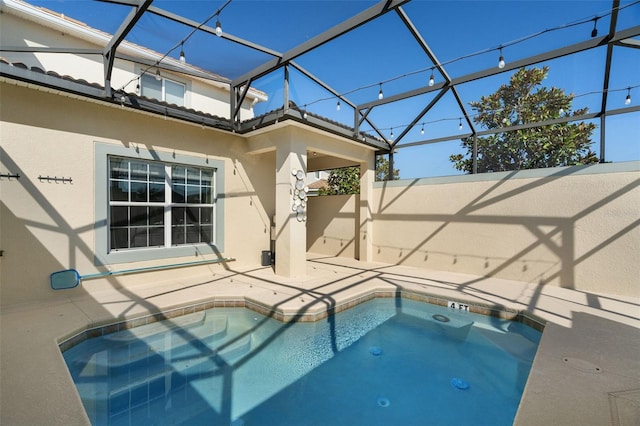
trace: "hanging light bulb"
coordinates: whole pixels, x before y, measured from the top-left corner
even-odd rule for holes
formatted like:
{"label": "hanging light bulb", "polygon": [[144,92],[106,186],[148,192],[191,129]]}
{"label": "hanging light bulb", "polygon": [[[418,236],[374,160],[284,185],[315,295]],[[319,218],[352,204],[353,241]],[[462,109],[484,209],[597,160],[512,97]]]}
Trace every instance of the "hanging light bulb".
{"label": "hanging light bulb", "polygon": [[136,88],[136,94],[140,95],[140,78],[138,78]]}
{"label": "hanging light bulb", "polygon": [[382,83],[380,83],[380,88],[378,96],[379,101],[380,100],[382,100],[384,96],[383,94],[382,87]]}
{"label": "hanging light bulb", "polygon": [[459,130],[462,130],[463,128],[461,120],[461,117],[459,120]]}
{"label": "hanging light bulb", "polygon": [[421,131],[421,135],[424,135],[424,123],[422,123]]}
{"label": "hanging light bulb", "polygon": [[625,99],[625,105],[627,105],[631,104],[630,87],[628,89],[628,93]]}
{"label": "hanging light bulb", "polygon": [[393,128],[391,128],[390,134],[390,138],[392,141],[394,137]]}
{"label": "hanging light bulb", "polygon": [[185,54],[183,48],[183,46],[184,42],[181,42],[181,49],[179,59],[181,63],[185,63],[186,61]]}
{"label": "hanging light bulb", "polygon": [[565,111],[563,111],[565,110],[561,107],[559,111],[559,114],[562,115],[563,115]]}
{"label": "hanging light bulb", "polygon": [[433,86],[435,82],[435,80],[433,68],[431,70],[431,74],[429,80],[429,86]]}
{"label": "hanging light bulb", "polygon": [[500,47],[500,54],[499,58],[498,67],[499,68],[501,69],[505,67],[505,61],[502,52],[502,47]]}
{"label": "hanging light bulb", "polygon": [[341,105],[339,100],[338,99],[336,106],[336,110],[339,111],[340,111]]}
{"label": "hanging light bulb", "polygon": [[307,119],[308,115],[307,114],[306,108],[307,108],[306,104],[305,103],[303,117],[305,119]]}
{"label": "hanging light bulb", "polygon": [[159,81],[161,80],[161,76],[160,71],[159,69],[156,70],[155,79]]}
{"label": "hanging light bulb", "polygon": [[597,36],[598,32],[597,27],[597,21],[599,18],[597,16],[593,19],[594,23],[594,27],[591,33],[591,36],[592,38]]}
{"label": "hanging light bulb", "polygon": [[223,32],[222,29],[221,24],[219,19],[217,19],[215,29],[216,35],[219,37],[221,37]]}

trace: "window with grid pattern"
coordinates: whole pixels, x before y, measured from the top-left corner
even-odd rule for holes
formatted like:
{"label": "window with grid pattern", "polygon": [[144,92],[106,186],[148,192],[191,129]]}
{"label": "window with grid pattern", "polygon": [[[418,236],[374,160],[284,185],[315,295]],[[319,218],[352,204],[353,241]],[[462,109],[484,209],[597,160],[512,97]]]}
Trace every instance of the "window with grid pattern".
{"label": "window with grid pattern", "polygon": [[203,243],[212,244],[214,237],[214,187],[215,169],[211,169],[118,157],[109,157],[109,250],[117,250],[143,248],[166,247]]}

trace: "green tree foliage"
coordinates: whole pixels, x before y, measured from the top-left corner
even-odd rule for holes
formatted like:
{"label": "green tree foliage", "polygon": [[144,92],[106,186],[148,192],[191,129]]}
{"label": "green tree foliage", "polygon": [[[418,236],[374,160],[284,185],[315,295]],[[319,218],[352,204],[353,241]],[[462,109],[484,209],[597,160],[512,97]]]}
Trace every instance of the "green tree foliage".
{"label": "green tree foliage", "polygon": [[[330,170],[328,178],[328,187],[319,189],[319,195],[342,195],[359,194],[360,190],[360,169],[358,165],[349,167],[339,168]],[[385,180],[389,172],[389,163],[387,159],[379,155],[376,159],[376,173],[375,177],[377,181]],[[399,179],[399,170],[395,168],[393,179],[395,180]]]}
{"label": "green tree foliage", "polygon": [[393,176],[389,179],[389,162],[386,157],[380,156],[376,156],[376,165],[375,170],[376,168],[375,181],[394,180],[399,180],[399,169],[394,169]]}
{"label": "green tree foliage", "polygon": [[321,188],[318,195],[335,195],[358,194],[360,187],[359,183],[360,177],[360,170],[358,166],[352,166],[350,167],[339,168],[330,170],[328,178],[328,188]]}
{"label": "green tree foliage", "polygon": [[[487,137],[477,137],[477,169],[479,173],[587,164],[599,162],[597,156],[591,149],[592,142],[591,137],[596,126],[592,123],[572,122],[498,133]],[[570,115],[579,116],[588,112],[587,108],[570,111],[573,98],[572,94],[566,95],[562,89],[542,87],[541,83],[546,77],[549,70],[546,66],[542,68],[519,69],[510,79],[509,84],[503,85],[493,94],[481,97],[480,101],[469,103],[475,112],[474,123],[488,129],[492,129],[548,120]],[[462,147],[466,150],[466,154],[454,154],[449,157],[457,170],[472,173],[473,137],[462,138]]]}

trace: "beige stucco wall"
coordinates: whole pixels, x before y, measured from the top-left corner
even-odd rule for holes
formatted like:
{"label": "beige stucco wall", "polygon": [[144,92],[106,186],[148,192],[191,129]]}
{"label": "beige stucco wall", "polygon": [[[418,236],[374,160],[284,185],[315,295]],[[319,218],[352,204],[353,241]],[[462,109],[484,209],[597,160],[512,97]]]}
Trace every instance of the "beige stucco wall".
{"label": "beige stucco wall", "polygon": [[[4,305],[39,300],[72,297],[82,292],[82,288],[57,292],[50,289],[49,273],[75,267],[82,276],[101,271],[94,265],[95,241],[95,185],[94,154],[96,144],[110,144],[130,149],[132,157],[137,149],[223,161],[224,168],[224,256],[236,258],[239,263],[260,265],[260,251],[269,248],[270,215],[262,204],[273,210],[273,186],[275,179],[273,158],[245,154],[245,141],[238,136],[130,110],[1,82],[0,131],[1,135],[0,170],[4,173],[20,173],[20,179],[0,179],[0,247],[5,253],[0,259],[0,303]],[[191,268],[118,277],[108,280],[100,279],[83,282],[82,286],[121,285],[143,281],[179,279],[188,281],[190,275],[206,274],[214,267],[200,266]],[[170,263],[202,260],[195,256],[108,266],[113,270],[119,270]],[[73,183],[51,183],[37,179],[40,175],[73,178]]]}
{"label": "beige stucco wall", "polygon": [[[97,32],[84,25],[57,17],[27,5],[26,9],[34,9],[37,16],[45,17],[46,19],[31,17],[27,20],[15,15],[16,10],[4,5],[0,18],[1,37],[3,46],[16,47],[48,47],[68,49],[103,49],[112,36],[105,33]],[[46,72],[51,71],[78,79],[83,79],[91,83],[104,84],[104,68],[102,55],[37,52],[20,52],[6,51],[1,54],[9,62],[20,62],[29,67],[38,67]],[[162,76],[185,85],[185,107],[226,118],[230,117],[229,98],[229,85],[190,77],[162,70]],[[116,90],[121,89],[129,93],[135,93],[138,77],[144,70],[154,75],[157,69],[127,61],[116,59],[114,65],[110,86]],[[118,53],[153,61],[159,60],[163,53],[156,53],[124,42],[119,49]],[[250,94],[243,103],[241,111],[242,120],[254,117],[253,108],[254,99]],[[176,67],[182,67],[178,60],[169,57],[162,61]],[[71,26],[66,30],[59,25]]]}
{"label": "beige stucco wall", "polygon": [[[372,206],[373,222],[373,257],[375,261],[483,276],[491,276],[576,289],[590,292],[640,297],[640,161],[580,167],[436,178],[375,183]],[[311,251],[329,255],[348,255],[339,242],[352,239],[356,196],[346,197],[319,197],[311,201],[308,246]]]}
{"label": "beige stucco wall", "polygon": [[311,197],[308,202],[307,239],[307,248],[309,252],[333,256],[353,258],[357,257],[356,249],[355,234],[356,229],[354,215],[357,196],[339,195],[337,196],[325,196]]}
{"label": "beige stucco wall", "polygon": [[487,275],[589,291],[640,297],[640,231],[639,227],[640,197],[640,163],[633,162],[578,167],[392,182],[376,184],[373,218],[374,222],[374,255],[376,260],[479,275]]}

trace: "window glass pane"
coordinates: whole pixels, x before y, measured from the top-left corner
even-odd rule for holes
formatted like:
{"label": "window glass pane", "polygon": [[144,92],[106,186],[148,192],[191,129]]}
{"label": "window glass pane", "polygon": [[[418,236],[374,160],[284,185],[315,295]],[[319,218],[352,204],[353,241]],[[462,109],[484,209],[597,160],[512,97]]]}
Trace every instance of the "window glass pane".
{"label": "window glass pane", "polygon": [[200,188],[196,186],[188,186],[186,187],[187,193],[187,203],[200,203]]}
{"label": "window glass pane", "polygon": [[115,229],[111,229],[110,233],[111,235],[111,249],[117,249],[128,248],[128,228],[119,228]]}
{"label": "window glass pane", "polygon": [[198,169],[188,168],[187,171],[187,184],[198,185],[200,184],[200,170]]}
{"label": "window glass pane", "polygon": [[173,186],[172,193],[172,202],[175,203],[184,203],[185,201],[185,186],[183,185],[178,185],[174,184]]}
{"label": "window glass pane", "polygon": [[133,206],[130,209],[131,215],[130,222],[131,226],[144,226],[148,224],[147,217],[147,207],[141,206],[143,207]]}
{"label": "window glass pane", "polygon": [[148,247],[147,238],[147,227],[142,227],[140,228],[131,228],[131,232],[130,247]]}
{"label": "window glass pane", "polygon": [[201,192],[201,203],[204,204],[211,204],[212,202],[212,188],[210,187],[202,187]]}
{"label": "window glass pane", "polygon": [[174,184],[185,184],[186,170],[184,167],[180,166],[173,166],[172,169],[172,180]]}
{"label": "window glass pane", "polygon": [[128,226],[128,207],[124,206],[113,206],[110,210],[111,227],[119,227],[123,226],[124,227]]}
{"label": "window glass pane", "polygon": [[128,201],[129,183],[125,181],[111,181],[110,186],[110,201]]}
{"label": "window glass pane", "polygon": [[162,80],[156,80],[155,75],[143,74],[141,78],[141,92],[142,96],[153,99],[162,100]]}
{"label": "window glass pane", "polygon": [[198,224],[199,222],[199,209],[196,207],[188,207],[186,210],[186,223],[189,224]]}
{"label": "window glass pane", "polygon": [[201,238],[201,242],[205,242],[209,243],[212,242],[213,227],[211,226],[201,226],[200,229]]}
{"label": "window glass pane", "polygon": [[180,225],[185,223],[185,208],[183,207],[176,207],[172,208],[172,224],[175,225]]}
{"label": "window glass pane", "polygon": [[147,184],[145,183],[131,182],[131,202],[144,202],[148,201],[147,194]]}
{"label": "window glass pane", "polygon": [[186,229],[186,243],[200,243],[199,228],[197,225],[192,225],[194,226],[187,226]]}
{"label": "window glass pane", "polygon": [[164,183],[165,179],[165,168],[163,164],[157,163],[149,163],[149,180],[152,182],[157,182]]}
{"label": "window glass pane", "polygon": [[123,159],[111,158],[110,161],[110,177],[113,179],[128,179],[128,161]]}
{"label": "window glass pane", "polygon": [[207,207],[202,207],[204,208],[200,208],[200,213],[201,217],[200,222],[202,224],[208,224],[212,223],[213,213],[213,208]]}
{"label": "window glass pane", "polygon": [[202,175],[201,174],[202,181],[202,185],[212,186],[213,184],[213,171],[211,170],[203,170],[201,171]]}
{"label": "window glass pane", "polygon": [[149,210],[149,224],[158,226],[164,224],[164,207],[160,206],[153,206],[148,208]]}
{"label": "window glass pane", "polygon": [[148,165],[146,162],[142,162],[132,161],[131,164],[131,179],[135,180],[148,181],[148,172],[147,174]]}
{"label": "window glass pane", "polygon": [[149,201],[152,202],[164,202],[164,184],[157,184],[151,183],[153,184],[149,184]]}
{"label": "window glass pane", "polygon": [[174,226],[176,227],[172,227],[172,241],[173,245],[180,245],[185,244],[185,228],[182,226]]}
{"label": "window glass pane", "polygon": [[164,228],[162,227],[154,227],[149,229],[149,246],[163,246],[164,244]]}
{"label": "window glass pane", "polygon": [[185,85],[171,81],[165,79],[165,101],[169,103],[175,104],[179,106],[184,106],[184,99]]}

